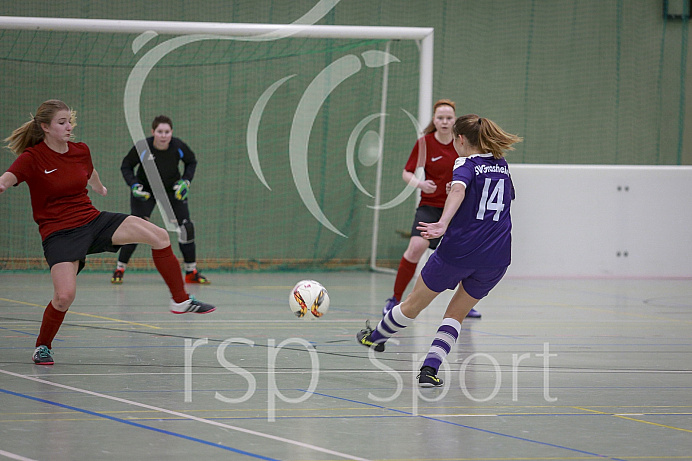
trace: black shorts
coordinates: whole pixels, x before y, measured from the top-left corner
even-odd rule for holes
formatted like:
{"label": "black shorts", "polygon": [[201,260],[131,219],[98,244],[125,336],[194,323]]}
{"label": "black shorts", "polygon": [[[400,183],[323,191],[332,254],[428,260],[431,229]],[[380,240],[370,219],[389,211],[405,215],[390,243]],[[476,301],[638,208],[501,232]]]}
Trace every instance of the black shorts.
{"label": "black shorts", "polygon": [[[432,206],[424,205],[417,208],[411,232],[411,236],[421,236],[421,231],[416,228],[419,222],[424,222],[431,223],[438,222],[442,215],[443,208],[434,207]],[[439,237],[434,239],[429,240],[429,249],[436,249],[442,237]]]}
{"label": "black shorts", "polygon": [[85,266],[86,255],[104,252],[116,252],[120,249],[120,245],[113,245],[112,236],[128,215],[120,213],[101,212],[98,217],[86,224],[76,228],[57,231],[49,235],[43,242],[44,255],[49,267],[62,262],[68,262],[79,261],[79,273]]}
{"label": "black shorts", "polygon": [[[131,215],[144,218],[150,218],[157,202],[152,193],[152,197],[147,200],[143,201],[132,196],[130,197]],[[190,221],[190,215],[187,200],[180,201],[174,198],[174,193],[168,193],[169,202],[179,225],[183,225],[184,220]]]}

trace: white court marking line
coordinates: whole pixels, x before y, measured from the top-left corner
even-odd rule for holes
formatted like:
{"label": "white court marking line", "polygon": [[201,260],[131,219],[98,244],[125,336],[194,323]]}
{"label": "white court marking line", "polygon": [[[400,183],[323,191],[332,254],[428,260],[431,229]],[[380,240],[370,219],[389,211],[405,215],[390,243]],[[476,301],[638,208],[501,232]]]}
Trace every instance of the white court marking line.
{"label": "white court marking line", "polygon": [[345,459],[349,459],[357,461],[369,461],[369,460],[320,447],[310,444],[300,442],[269,434],[243,428],[215,421],[197,417],[183,413],[137,402],[107,395],[87,390],[61,384],[0,369],[0,373],[49,385],[85,394],[119,402],[130,405],[157,411],[179,417],[248,434],[273,440],[341,457]]}
{"label": "white court marking line", "polygon": [[22,461],[37,461],[31,458],[28,458],[8,452],[1,450],[0,451],[0,456],[3,456],[8,458],[17,460]]}
{"label": "white court marking line", "polygon": [[[574,370],[555,370],[551,369],[551,372],[562,373],[577,373],[588,372],[592,373],[635,374],[692,374],[692,371],[684,370],[584,370],[580,369]],[[186,372],[124,372],[120,373],[51,373],[50,377],[85,376],[150,376],[161,375],[184,376]],[[319,374],[388,374],[391,372],[384,370],[357,370],[320,370]],[[253,370],[251,374],[264,375],[274,374],[279,375],[306,375],[314,373],[310,370],[295,370],[285,371],[277,370],[273,371],[265,370]],[[229,371],[217,371],[213,372],[192,372],[196,376],[212,376],[227,375]],[[393,369],[395,372],[405,374],[417,374],[418,370],[401,370]],[[533,370],[520,370],[520,373],[542,373],[541,369]],[[490,372],[494,370],[476,370],[479,372]],[[28,379],[32,379],[31,375],[21,375]],[[452,373],[458,373],[460,370],[453,370]]]}

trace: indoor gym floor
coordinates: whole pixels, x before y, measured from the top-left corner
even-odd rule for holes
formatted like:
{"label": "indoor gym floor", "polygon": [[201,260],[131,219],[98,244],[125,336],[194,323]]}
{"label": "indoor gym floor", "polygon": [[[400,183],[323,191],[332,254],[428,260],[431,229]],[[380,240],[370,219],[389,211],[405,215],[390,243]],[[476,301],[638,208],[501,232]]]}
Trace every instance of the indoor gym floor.
{"label": "indoor gym floor", "polygon": [[[393,275],[368,272],[282,273],[207,273],[213,284],[189,289],[201,299],[218,305],[217,311],[208,315],[174,315],[167,312],[168,293],[158,274],[129,272],[122,287],[109,284],[110,273],[85,273],[78,277],[78,295],[53,345],[55,366],[37,366],[30,361],[43,310],[53,291],[48,272],[0,273],[0,459],[41,460],[154,459],[177,460],[222,459],[332,460],[353,459],[406,460],[692,460],[692,284],[690,280],[554,279],[505,279],[478,307],[484,318],[465,320],[458,344],[449,357],[445,388],[419,390],[414,381],[419,361],[423,359],[451,293],[442,294],[385,352],[372,358],[353,338],[368,318],[375,324],[393,283]],[[309,322],[292,317],[288,307],[288,289],[301,278],[316,278],[330,290],[331,308],[324,318]]]}

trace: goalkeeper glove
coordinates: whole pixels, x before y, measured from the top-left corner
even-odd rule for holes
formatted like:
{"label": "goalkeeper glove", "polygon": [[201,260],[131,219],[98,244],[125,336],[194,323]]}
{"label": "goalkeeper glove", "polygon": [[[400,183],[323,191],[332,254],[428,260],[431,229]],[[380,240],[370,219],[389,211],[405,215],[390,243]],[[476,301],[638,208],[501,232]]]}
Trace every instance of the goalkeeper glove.
{"label": "goalkeeper glove", "polygon": [[175,192],[175,198],[181,201],[186,199],[189,191],[190,181],[181,179],[174,185],[173,189]]}
{"label": "goalkeeper glove", "polygon": [[151,194],[143,189],[143,185],[138,183],[131,185],[132,196],[139,200],[144,201],[148,200],[151,196]]}

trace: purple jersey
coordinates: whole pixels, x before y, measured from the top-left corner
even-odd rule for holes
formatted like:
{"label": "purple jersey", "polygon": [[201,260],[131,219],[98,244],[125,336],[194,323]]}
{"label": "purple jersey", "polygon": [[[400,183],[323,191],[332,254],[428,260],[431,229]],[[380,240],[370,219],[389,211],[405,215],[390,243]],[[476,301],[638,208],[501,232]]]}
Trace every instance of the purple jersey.
{"label": "purple jersey", "polygon": [[459,157],[454,164],[453,183],[463,183],[466,187],[464,200],[450,223],[436,252],[439,258],[451,265],[467,268],[482,268],[505,267],[509,265],[511,260],[511,229],[510,206],[514,193],[508,166],[506,159],[495,159],[491,153]]}

